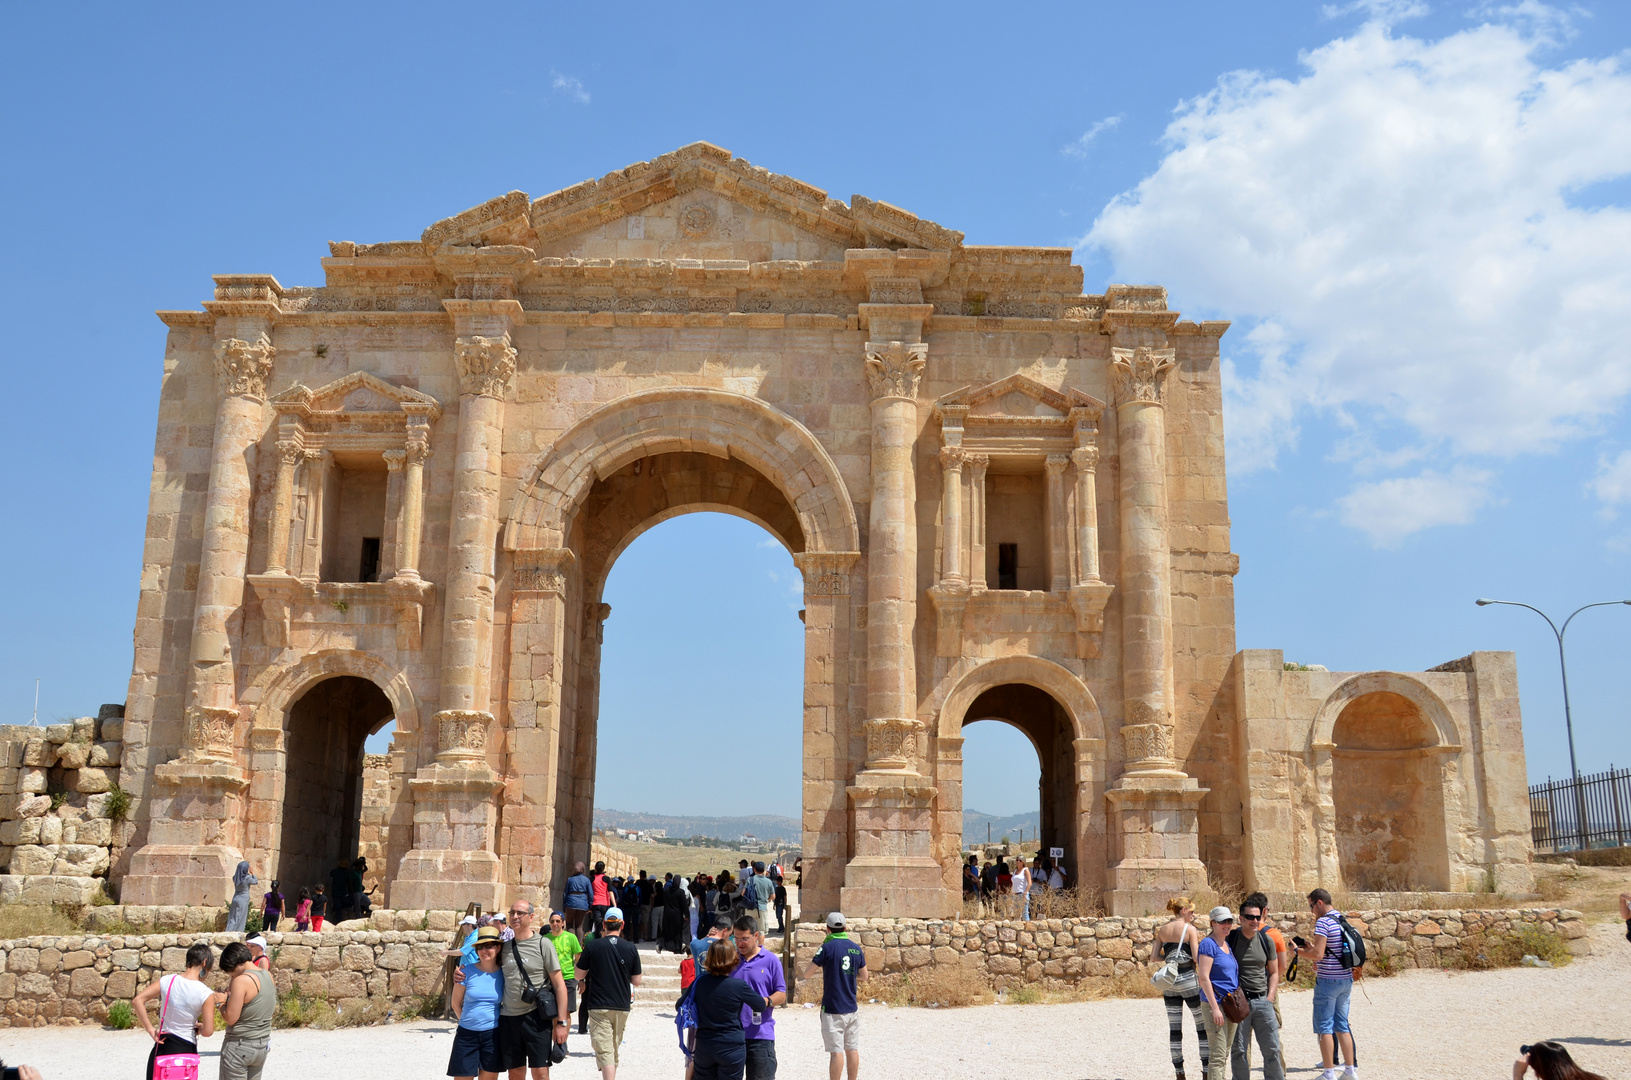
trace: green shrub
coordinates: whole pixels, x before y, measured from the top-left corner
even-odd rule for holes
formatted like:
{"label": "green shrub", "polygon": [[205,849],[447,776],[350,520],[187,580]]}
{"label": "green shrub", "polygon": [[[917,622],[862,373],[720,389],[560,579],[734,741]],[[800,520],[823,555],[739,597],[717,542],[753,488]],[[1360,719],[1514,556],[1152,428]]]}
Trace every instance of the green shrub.
{"label": "green shrub", "polygon": [[107,1020],[107,1026],[116,1030],[126,1030],[131,1028],[135,1022],[132,1007],[128,1001],[117,1001],[108,1009]]}
{"label": "green shrub", "polygon": [[115,784],[107,794],[106,806],[109,817],[116,822],[123,821],[127,816],[131,806],[132,798],[131,794]]}

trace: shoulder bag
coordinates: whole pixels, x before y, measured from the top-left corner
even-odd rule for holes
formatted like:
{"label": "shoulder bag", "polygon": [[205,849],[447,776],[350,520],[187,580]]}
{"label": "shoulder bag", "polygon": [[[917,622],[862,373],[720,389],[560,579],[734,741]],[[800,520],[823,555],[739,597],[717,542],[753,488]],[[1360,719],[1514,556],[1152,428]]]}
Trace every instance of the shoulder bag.
{"label": "shoulder bag", "polygon": [[[555,1017],[558,1011],[553,986],[547,985],[541,990],[535,986],[519,954],[518,939],[512,938],[510,944],[512,957],[522,977],[524,988],[521,996],[524,1003],[532,1005],[539,1014],[541,1019],[548,1020]],[[541,935],[535,934],[533,938],[538,938],[548,941]],[[552,943],[543,947],[553,948]]]}
{"label": "shoulder bag", "polygon": [[1219,1006],[1227,1020],[1234,1023],[1239,1023],[1245,1020],[1250,1014],[1250,1004],[1242,991],[1238,987],[1219,999]]}
{"label": "shoulder bag", "polygon": [[[199,1080],[200,1058],[197,1053],[159,1055],[155,1057],[152,1075],[153,1080]],[[168,999],[173,989],[175,980],[183,977],[179,974],[171,976],[171,980],[166,989],[159,1024],[159,1030],[162,1038],[164,1019],[167,1012]]]}

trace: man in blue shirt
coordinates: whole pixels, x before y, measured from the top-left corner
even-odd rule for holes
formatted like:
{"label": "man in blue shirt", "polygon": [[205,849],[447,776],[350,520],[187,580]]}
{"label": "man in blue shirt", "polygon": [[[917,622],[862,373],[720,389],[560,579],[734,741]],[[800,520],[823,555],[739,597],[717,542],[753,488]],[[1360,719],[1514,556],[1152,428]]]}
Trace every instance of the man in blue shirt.
{"label": "man in blue shirt", "polygon": [[846,920],[840,911],[829,913],[826,922],[828,935],[805,973],[805,978],[814,978],[819,968],[823,975],[823,994],[821,1024],[823,1042],[829,1055],[829,1080],[840,1080],[847,1068],[848,1080],[856,1080],[859,1068],[858,984],[866,979],[866,962],[864,950],[846,934]]}
{"label": "man in blue shirt", "polygon": [[704,937],[693,940],[688,947],[695,961],[695,974],[699,976],[704,972],[704,958],[714,942],[731,936],[733,925],[729,916],[722,913],[715,916],[713,923]]}
{"label": "man in blue shirt", "polygon": [[567,880],[564,891],[563,906],[567,929],[573,931],[582,940],[584,935],[582,927],[590,908],[591,882],[584,872],[585,864],[580,861],[575,864],[573,874]]}
{"label": "man in blue shirt", "polygon": [[763,932],[756,918],[744,915],[734,923],[734,939],[741,961],[730,977],[746,981],[753,990],[770,1002],[771,1008],[757,1014],[744,1005],[742,1014],[746,1051],[745,1080],[775,1080],[777,1067],[773,1008],[786,1003],[785,975],[780,959],[763,948]]}

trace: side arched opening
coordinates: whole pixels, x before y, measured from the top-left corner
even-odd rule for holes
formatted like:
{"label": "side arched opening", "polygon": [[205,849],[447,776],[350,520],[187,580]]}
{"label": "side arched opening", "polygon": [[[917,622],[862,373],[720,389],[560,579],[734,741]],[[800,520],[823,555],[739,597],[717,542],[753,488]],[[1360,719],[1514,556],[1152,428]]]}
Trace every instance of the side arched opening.
{"label": "side arched opening", "polygon": [[1339,712],[1331,731],[1331,789],[1337,857],[1343,882],[1350,889],[1362,891],[1446,891],[1450,884],[1443,783],[1440,774],[1440,732],[1418,703],[1394,691],[1375,691],[1355,697]]}

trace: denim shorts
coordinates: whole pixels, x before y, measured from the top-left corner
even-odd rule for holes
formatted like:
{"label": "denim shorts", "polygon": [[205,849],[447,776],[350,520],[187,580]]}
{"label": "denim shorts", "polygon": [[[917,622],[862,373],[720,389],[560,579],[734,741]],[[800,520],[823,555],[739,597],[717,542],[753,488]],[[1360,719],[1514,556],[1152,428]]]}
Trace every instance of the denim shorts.
{"label": "denim shorts", "polygon": [[1322,1035],[1350,1032],[1349,1021],[1349,1004],[1353,983],[1351,978],[1337,978],[1321,977],[1316,979],[1313,1003],[1313,1029],[1315,1034]]}

